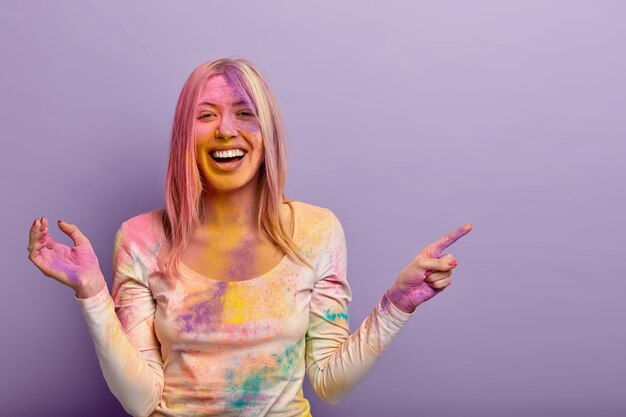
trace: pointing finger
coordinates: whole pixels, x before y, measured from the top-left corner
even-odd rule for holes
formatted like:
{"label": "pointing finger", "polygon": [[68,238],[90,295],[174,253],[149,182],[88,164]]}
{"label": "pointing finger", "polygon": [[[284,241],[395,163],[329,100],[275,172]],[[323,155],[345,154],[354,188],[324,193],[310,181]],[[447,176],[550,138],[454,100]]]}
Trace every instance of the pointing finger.
{"label": "pointing finger", "polygon": [[470,222],[470,224],[466,224],[455,229],[443,237],[427,246],[422,252],[422,254],[428,257],[434,258],[438,258],[443,250],[444,250],[463,236],[472,230],[473,226]]}
{"label": "pointing finger", "polygon": [[421,271],[426,277],[433,273],[437,271],[448,271],[454,268],[457,265],[454,263],[449,263],[455,258],[449,254],[447,256],[440,259],[433,258],[425,256],[421,256],[416,257],[413,263],[414,267],[419,271]]}

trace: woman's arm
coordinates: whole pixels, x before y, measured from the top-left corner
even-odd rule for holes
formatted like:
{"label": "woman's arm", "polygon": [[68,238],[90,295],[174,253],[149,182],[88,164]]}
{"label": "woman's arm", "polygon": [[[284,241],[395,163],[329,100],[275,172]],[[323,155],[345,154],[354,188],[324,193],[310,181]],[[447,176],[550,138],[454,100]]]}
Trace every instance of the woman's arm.
{"label": "woman's arm", "polygon": [[329,404],[336,404],[359,382],[364,378],[413,313],[405,313],[391,303],[385,292],[369,315],[354,333],[350,335],[348,317],[348,306],[351,300],[351,290],[346,278],[347,258],[344,232],[340,222],[331,210],[331,229],[318,273],[320,278],[314,286],[310,307],[310,323],[306,338],[306,369],[311,385],[320,398]]}
{"label": "woman's arm", "polygon": [[137,259],[133,254],[131,246],[124,238],[124,222],[116,233],[113,256],[113,288],[111,297],[106,286],[94,296],[83,299],[75,297],[86,320],[89,330],[103,374],[108,386],[127,412],[134,416],[148,416],[159,404],[163,389],[164,379],[163,366],[160,351],[160,344],[155,334],[153,321],[156,305]]}

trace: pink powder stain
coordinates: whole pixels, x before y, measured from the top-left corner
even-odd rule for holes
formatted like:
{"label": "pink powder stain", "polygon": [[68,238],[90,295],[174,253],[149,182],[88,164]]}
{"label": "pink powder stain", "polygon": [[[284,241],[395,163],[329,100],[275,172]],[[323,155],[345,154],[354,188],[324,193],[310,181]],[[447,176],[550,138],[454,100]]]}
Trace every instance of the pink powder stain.
{"label": "pink powder stain", "polygon": [[135,314],[134,309],[130,308],[115,307],[116,314],[124,330],[128,330],[130,323],[131,325],[134,321]]}

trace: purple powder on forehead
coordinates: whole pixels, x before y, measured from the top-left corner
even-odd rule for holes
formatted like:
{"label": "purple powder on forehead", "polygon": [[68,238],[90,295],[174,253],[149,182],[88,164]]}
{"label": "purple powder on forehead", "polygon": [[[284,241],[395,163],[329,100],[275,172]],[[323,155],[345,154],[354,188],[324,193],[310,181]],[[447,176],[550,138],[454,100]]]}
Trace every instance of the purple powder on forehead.
{"label": "purple powder on forehead", "polygon": [[256,114],[258,110],[251,91],[247,87],[244,81],[244,75],[240,73],[239,69],[229,66],[223,66],[215,75],[223,75],[231,86],[241,94],[243,98],[247,105],[253,109]]}

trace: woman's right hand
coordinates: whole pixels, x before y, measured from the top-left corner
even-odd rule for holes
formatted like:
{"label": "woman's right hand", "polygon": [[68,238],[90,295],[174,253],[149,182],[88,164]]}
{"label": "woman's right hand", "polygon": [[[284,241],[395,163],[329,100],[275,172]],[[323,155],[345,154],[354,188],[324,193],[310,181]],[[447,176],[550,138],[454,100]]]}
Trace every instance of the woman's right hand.
{"label": "woman's right hand", "polygon": [[98,260],[89,241],[75,225],[59,221],[58,225],[60,230],[71,238],[75,246],[71,248],[54,240],[49,233],[47,220],[45,216],[40,219],[36,218],[31,227],[29,235],[29,244],[27,249],[29,253],[29,258],[42,273],[74,289],[78,298],[88,298],[96,294],[103,289],[106,283],[99,266]]}

